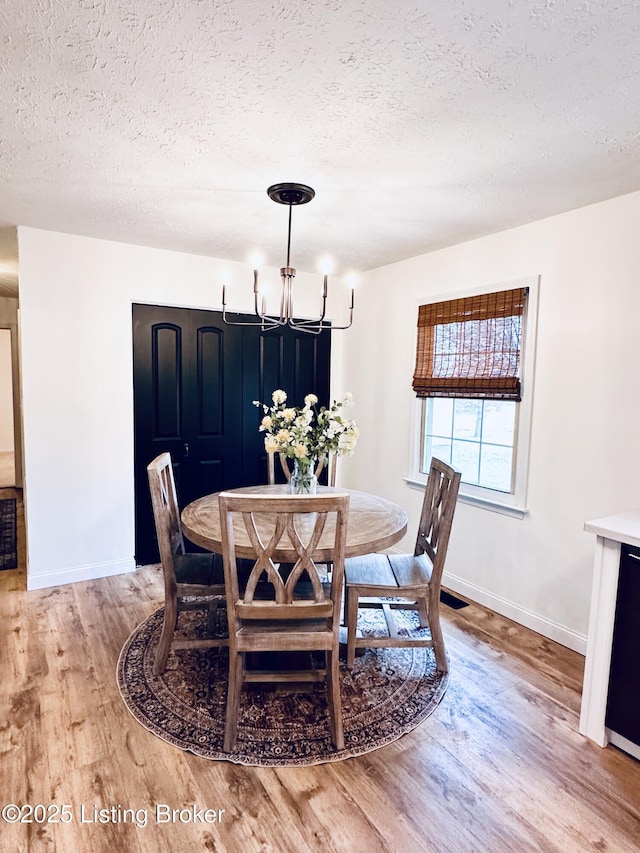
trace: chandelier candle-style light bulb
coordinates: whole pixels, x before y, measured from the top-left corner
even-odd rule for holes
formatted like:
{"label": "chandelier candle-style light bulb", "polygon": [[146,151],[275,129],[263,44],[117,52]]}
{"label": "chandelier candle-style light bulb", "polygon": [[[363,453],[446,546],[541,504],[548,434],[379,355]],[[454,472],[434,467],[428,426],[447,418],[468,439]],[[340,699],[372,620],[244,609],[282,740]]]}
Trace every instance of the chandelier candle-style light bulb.
{"label": "chandelier candle-style light bulb", "polygon": [[223,284],[222,296],[223,318],[224,322],[230,325],[258,325],[265,331],[287,325],[296,330],[317,335],[325,329],[348,329],[353,323],[354,293],[352,288],[349,321],[346,325],[338,326],[325,319],[328,290],[328,275],[331,270],[325,262],[323,283],[321,312],[318,317],[306,320],[296,320],[294,316],[293,291],[293,281],[297,271],[290,263],[292,209],[294,205],[306,204],[314,198],[315,192],[311,187],[296,183],[279,183],[268,188],[267,193],[272,200],[280,204],[285,204],[289,206],[287,252],[286,266],[280,269],[282,284],[279,316],[268,315],[266,309],[266,299],[263,294],[259,304],[258,263],[254,259],[254,306],[255,320],[239,321],[228,319],[226,309],[226,285]]}

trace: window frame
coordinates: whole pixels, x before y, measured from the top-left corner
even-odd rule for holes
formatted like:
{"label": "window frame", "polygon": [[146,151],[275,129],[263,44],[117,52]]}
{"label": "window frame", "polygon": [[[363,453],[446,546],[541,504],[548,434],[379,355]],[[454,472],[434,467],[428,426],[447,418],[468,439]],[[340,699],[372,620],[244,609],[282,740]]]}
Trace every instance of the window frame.
{"label": "window frame", "polygon": [[[527,512],[527,495],[532,414],[539,287],[539,276],[525,278],[468,290],[428,296],[415,301],[415,317],[420,305],[524,287],[529,289],[527,305],[523,326],[520,371],[522,397],[520,402],[515,402],[516,410],[514,434],[515,462],[512,474],[512,491],[508,493],[476,485],[461,482],[458,497],[460,502],[523,519]],[[413,400],[409,473],[404,479],[412,487],[424,489],[428,476],[420,471],[423,428],[427,398],[419,398],[412,393]],[[414,354],[417,341],[417,325],[414,331]]]}

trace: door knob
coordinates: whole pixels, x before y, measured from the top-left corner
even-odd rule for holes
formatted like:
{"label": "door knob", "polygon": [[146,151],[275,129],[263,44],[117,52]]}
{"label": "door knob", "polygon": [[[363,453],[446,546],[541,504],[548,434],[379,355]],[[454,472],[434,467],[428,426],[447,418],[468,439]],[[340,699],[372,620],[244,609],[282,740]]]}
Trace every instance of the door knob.
{"label": "door knob", "polygon": [[189,456],[190,449],[189,444],[188,442],[185,442],[183,446],[184,454],[184,458],[188,458]]}

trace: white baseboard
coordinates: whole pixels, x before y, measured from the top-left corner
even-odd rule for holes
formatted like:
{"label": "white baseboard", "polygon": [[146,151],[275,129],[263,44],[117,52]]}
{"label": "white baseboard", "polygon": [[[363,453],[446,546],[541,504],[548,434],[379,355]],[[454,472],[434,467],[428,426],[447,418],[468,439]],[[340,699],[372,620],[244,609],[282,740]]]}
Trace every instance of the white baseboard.
{"label": "white baseboard", "polygon": [[34,590],[107,577],[135,571],[136,567],[135,559],[131,559],[78,567],[61,571],[38,574],[27,573],[27,590]]}
{"label": "white baseboard", "polygon": [[638,760],[640,760],[640,745],[633,742],[611,730],[607,729],[606,731],[610,743],[626,752]]}
{"label": "white baseboard", "polygon": [[504,616],[560,644],[581,654],[586,656],[587,642],[587,637],[571,630],[550,620],[485,590],[445,571],[443,575],[442,584],[447,588]]}

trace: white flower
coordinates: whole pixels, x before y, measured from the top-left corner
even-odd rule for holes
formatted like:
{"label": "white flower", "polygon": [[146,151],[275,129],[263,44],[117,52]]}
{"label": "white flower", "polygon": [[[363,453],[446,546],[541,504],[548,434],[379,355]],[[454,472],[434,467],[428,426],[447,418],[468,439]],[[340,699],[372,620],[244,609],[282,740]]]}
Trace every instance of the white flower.
{"label": "white flower", "polygon": [[281,445],[285,444],[289,441],[290,437],[290,430],[282,429],[278,431],[275,437]]}
{"label": "white flower", "polygon": [[296,416],[296,412],[295,408],[287,408],[283,410],[282,415],[285,421],[290,422],[294,420]]}
{"label": "white flower", "polygon": [[304,403],[307,408],[318,403],[318,397],[314,394],[308,394],[304,399]]}
{"label": "white flower", "polygon": [[272,417],[268,415],[262,418],[260,429],[263,430],[269,429],[272,425],[273,421]]}
{"label": "white flower", "polygon": [[299,459],[308,456],[308,451],[306,445],[300,443],[296,443],[293,448],[295,457]]}
{"label": "white flower", "polygon": [[287,394],[283,390],[277,389],[272,393],[272,399],[275,405],[279,405],[284,403],[287,399]]}
{"label": "white flower", "polygon": [[280,448],[279,444],[276,438],[272,435],[266,435],[265,438],[265,449],[267,453],[277,452]]}
{"label": "white flower", "polygon": [[357,436],[352,432],[345,432],[340,435],[338,442],[338,452],[342,454],[351,454],[354,452],[357,440]]}
{"label": "white flower", "polygon": [[351,392],[346,392],[344,393],[342,402],[345,407],[350,407],[354,405],[353,396]]}
{"label": "white flower", "polygon": [[313,417],[313,412],[310,410],[300,412],[302,413],[296,417],[295,422],[295,427],[304,432],[308,432],[310,428],[311,421]]}

